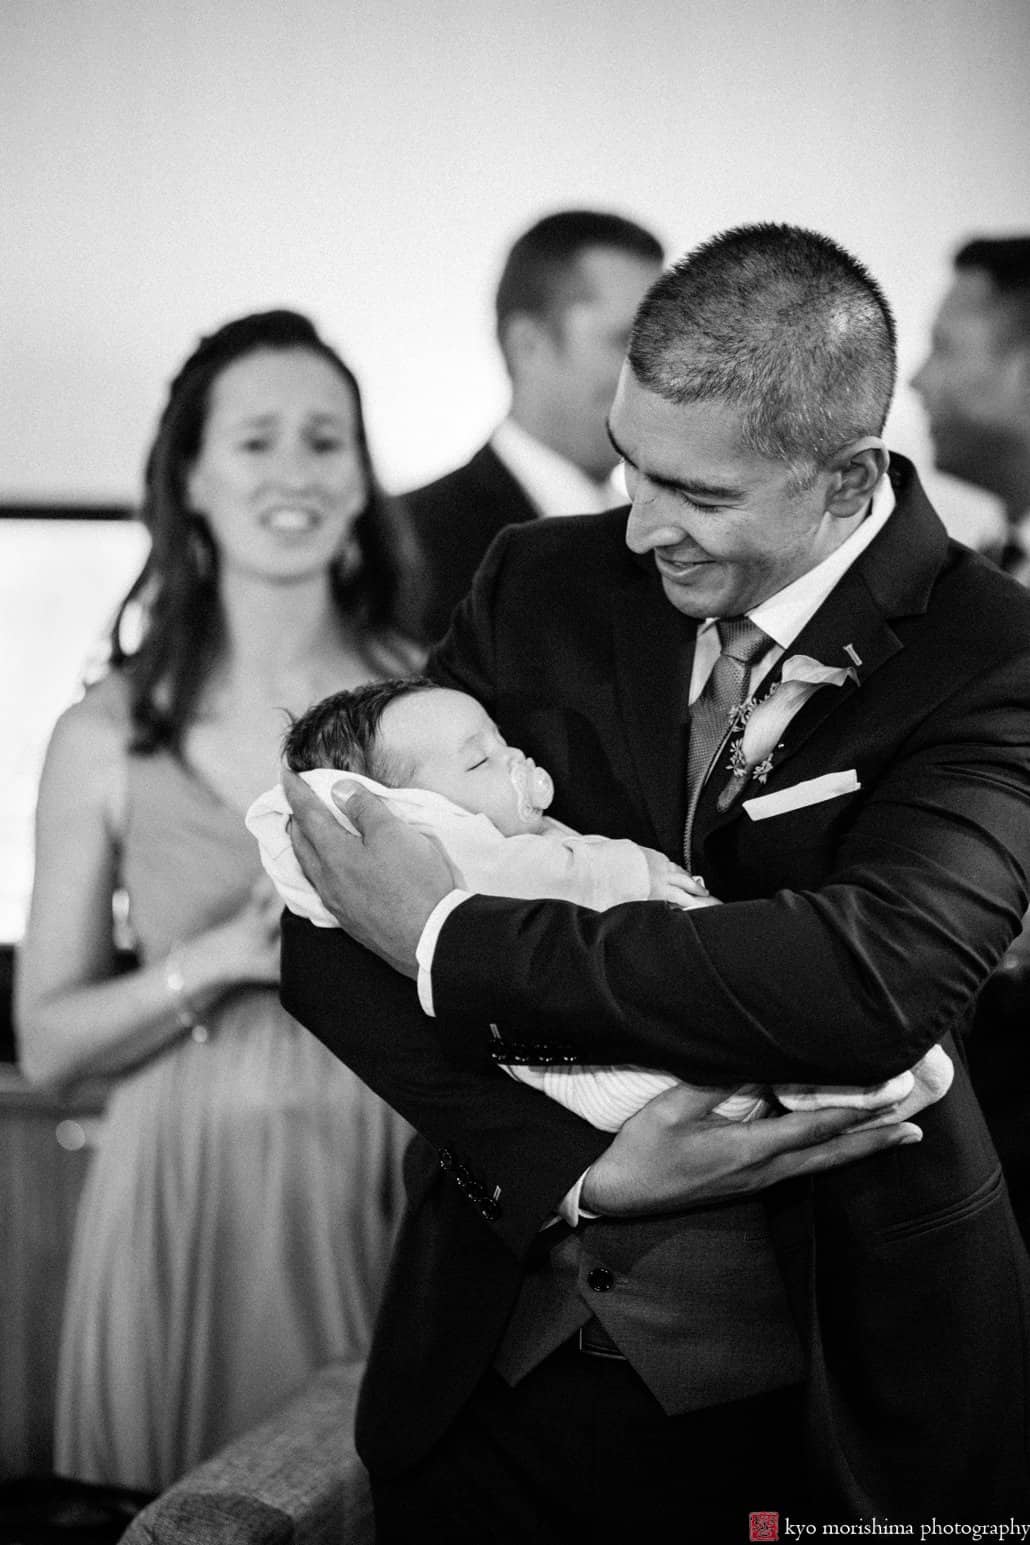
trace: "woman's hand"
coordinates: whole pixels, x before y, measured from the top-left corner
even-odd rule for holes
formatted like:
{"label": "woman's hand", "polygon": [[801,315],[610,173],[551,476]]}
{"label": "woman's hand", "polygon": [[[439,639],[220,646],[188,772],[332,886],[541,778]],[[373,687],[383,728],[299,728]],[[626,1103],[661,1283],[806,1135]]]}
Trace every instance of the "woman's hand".
{"label": "woman's hand", "polygon": [[263,874],[252,888],[246,903],[228,920],[197,939],[195,947],[198,953],[203,949],[226,985],[245,982],[275,984],[279,981],[280,922],[282,903],[271,881]]}

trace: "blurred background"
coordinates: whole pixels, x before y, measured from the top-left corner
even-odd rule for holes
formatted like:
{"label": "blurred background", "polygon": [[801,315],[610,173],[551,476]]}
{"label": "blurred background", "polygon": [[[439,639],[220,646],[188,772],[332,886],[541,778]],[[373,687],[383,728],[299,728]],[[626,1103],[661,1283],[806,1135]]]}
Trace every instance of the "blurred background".
{"label": "blurred background", "polygon": [[[1030,135],[1030,9],[1025,0],[408,0],[147,0],[5,0],[0,9],[4,253],[0,281],[5,340],[0,366],[0,497],[130,500],[167,377],[196,335],[232,314],[281,302],[309,311],[352,362],[364,388],[377,458],[388,483],[406,489],[457,463],[491,428],[505,401],[503,373],[491,341],[490,301],[501,259],[512,239],[540,213],[577,204],[614,208],[654,228],[675,254],[731,223],[773,218],[816,226],[859,254],[884,285],[899,315],[904,373],[916,366],[955,243],[969,232],[1026,228],[1030,211],[1026,156]],[[903,388],[894,418],[894,443],[921,456],[919,408]]]}

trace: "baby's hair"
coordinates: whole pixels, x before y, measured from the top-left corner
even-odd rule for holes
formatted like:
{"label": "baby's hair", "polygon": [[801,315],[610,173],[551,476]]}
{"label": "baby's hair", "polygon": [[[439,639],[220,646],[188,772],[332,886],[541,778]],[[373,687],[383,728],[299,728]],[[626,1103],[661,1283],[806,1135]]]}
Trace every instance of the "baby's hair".
{"label": "baby's hair", "polygon": [[363,774],[389,787],[402,787],[411,780],[413,769],[402,767],[383,754],[378,744],[377,732],[384,711],[394,701],[409,694],[437,688],[437,684],[425,676],[416,675],[366,683],[354,689],[341,691],[324,698],[292,721],[283,741],[282,754],[287,767],[296,773],[326,767]]}

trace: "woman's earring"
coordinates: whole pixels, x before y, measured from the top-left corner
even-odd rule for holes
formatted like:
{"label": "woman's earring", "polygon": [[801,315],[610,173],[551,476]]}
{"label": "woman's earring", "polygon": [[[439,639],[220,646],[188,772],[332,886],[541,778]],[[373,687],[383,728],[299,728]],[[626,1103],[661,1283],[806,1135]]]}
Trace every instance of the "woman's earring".
{"label": "woman's earring", "polygon": [[207,581],[212,578],[214,571],[214,553],[212,539],[203,517],[190,515],[187,537],[188,559],[190,566],[200,581]]}
{"label": "woman's earring", "polygon": [[362,553],[361,546],[356,536],[351,534],[344,542],[337,553],[334,561],[338,576],[342,580],[347,580],[353,577],[359,570],[362,564]]}

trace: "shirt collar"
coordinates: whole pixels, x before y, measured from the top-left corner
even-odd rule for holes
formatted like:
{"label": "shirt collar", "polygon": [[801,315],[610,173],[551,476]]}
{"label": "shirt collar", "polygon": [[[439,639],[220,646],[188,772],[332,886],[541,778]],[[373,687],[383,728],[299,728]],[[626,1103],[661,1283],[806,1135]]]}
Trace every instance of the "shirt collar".
{"label": "shirt collar", "polygon": [[[846,572],[884,527],[895,507],[893,487],[885,474],[876,486],[866,516],[845,541],[816,566],[746,613],[782,650],[789,646],[819,609]],[[708,617],[703,625],[703,631],[713,626],[717,619]]]}
{"label": "shirt collar", "polygon": [[490,440],[491,448],[522,487],[542,516],[601,513],[626,501],[625,486],[613,475],[603,483],[597,483],[572,462],[544,444],[509,417],[498,426]]}

